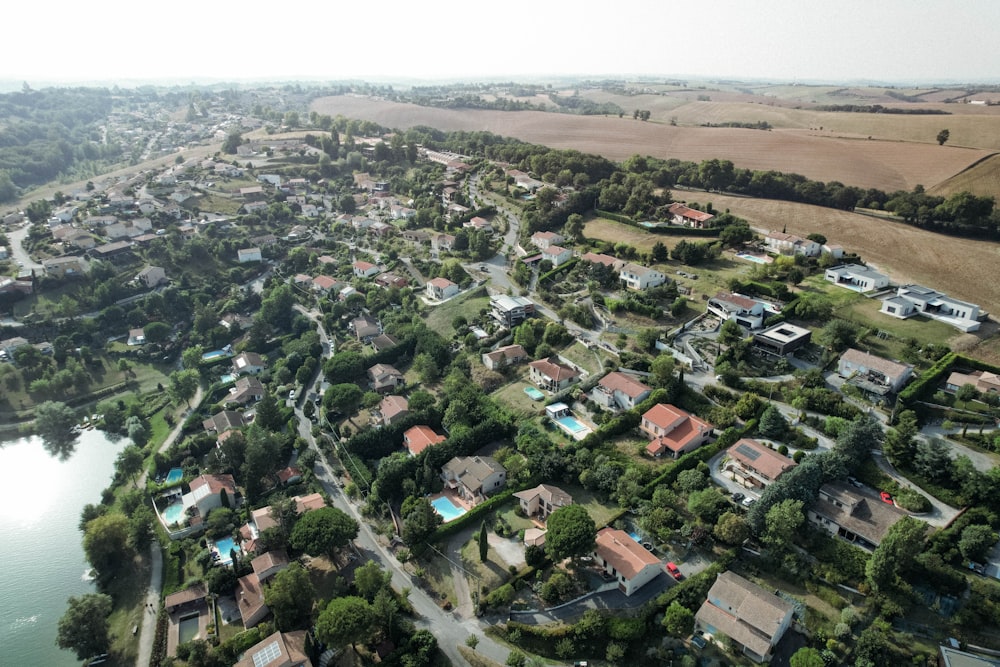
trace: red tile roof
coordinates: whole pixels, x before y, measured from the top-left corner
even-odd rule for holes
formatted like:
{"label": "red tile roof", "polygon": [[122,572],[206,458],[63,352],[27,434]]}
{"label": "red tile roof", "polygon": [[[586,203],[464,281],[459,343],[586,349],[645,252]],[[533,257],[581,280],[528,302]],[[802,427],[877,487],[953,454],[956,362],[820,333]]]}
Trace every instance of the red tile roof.
{"label": "red tile roof", "polygon": [[617,391],[633,399],[647,392],[651,392],[651,388],[627,374],[617,371],[606,374],[600,381],[598,385],[612,392]]}
{"label": "red tile roof", "polygon": [[626,579],[632,579],[642,571],[648,565],[660,566],[661,562],[658,558],[639,544],[624,531],[608,527],[597,532],[595,553],[616,570]]}
{"label": "red tile roof", "polygon": [[409,429],[403,434],[405,443],[411,455],[416,456],[432,445],[442,442],[446,439],[445,436],[438,435],[428,426],[419,425]]}
{"label": "red tile roof", "polygon": [[690,208],[680,203],[673,203],[668,209],[669,212],[674,215],[679,215],[683,217],[692,219],[701,222],[705,222],[714,218],[713,214],[710,214]]}

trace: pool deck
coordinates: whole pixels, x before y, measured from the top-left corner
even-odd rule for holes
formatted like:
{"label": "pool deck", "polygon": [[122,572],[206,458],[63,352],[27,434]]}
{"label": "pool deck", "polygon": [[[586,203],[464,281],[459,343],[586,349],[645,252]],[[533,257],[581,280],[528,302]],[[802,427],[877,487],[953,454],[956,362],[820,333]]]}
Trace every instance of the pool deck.
{"label": "pool deck", "polygon": [[451,501],[454,505],[463,509],[467,512],[475,506],[468,501],[460,497],[454,490],[445,488],[441,493],[433,494],[427,499],[432,502],[439,498],[446,498]]}
{"label": "pool deck", "polygon": [[168,614],[167,647],[167,656],[176,656],[176,651],[179,641],[179,633],[180,619],[197,612],[199,625],[198,632],[196,638],[205,639],[208,637],[207,630],[210,618],[209,608],[207,604],[203,604],[195,609],[187,608]]}

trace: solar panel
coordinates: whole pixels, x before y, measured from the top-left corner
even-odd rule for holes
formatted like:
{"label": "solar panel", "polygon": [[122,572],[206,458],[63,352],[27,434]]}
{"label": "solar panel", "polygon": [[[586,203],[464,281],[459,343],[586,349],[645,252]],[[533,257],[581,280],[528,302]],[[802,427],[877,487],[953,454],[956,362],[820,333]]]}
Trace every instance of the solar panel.
{"label": "solar panel", "polygon": [[762,453],[746,444],[741,444],[737,446],[736,451],[752,461],[756,460]]}
{"label": "solar panel", "polygon": [[255,667],[265,667],[280,657],[281,652],[277,639],[253,655],[252,659]]}

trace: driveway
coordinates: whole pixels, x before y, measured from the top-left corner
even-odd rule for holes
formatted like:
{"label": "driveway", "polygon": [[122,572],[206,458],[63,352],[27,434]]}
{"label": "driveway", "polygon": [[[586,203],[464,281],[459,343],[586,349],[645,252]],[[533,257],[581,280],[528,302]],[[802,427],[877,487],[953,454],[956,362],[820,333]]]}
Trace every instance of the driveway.
{"label": "driveway", "polygon": [[600,591],[578,600],[547,610],[540,610],[517,612],[513,610],[510,614],[511,620],[534,625],[539,625],[556,622],[571,621],[581,616],[588,610],[622,610],[639,608],[677,583],[673,578],[664,572],[662,572],[631,596],[627,596],[616,587],[612,590]]}

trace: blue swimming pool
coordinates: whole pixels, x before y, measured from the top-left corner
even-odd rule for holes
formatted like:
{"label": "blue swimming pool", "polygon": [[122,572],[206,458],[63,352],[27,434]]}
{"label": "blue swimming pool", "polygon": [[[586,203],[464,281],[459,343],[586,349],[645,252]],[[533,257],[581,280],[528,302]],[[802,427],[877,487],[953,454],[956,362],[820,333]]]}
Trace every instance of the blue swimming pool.
{"label": "blue swimming pool", "polygon": [[183,470],[180,468],[172,468],[169,472],[165,479],[165,484],[175,484],[181,481],[183,477]]}
{"label": "blue swimming pool", "polygon": [[544,399],[544,394],[539,390],[533,387],[525,387],[523,391],[527,395],[533,400],[536,401]]}
{"label": "blue swimming pool", "polygon": [[765,264],[770,263],[767,258],[757,256],[746,253],[738,253],[736,256],[742,259],[756,263],[761,264]]}
{"label": "blue swimming pool", "polygon": [[163,510],[162,514],[168,526],[177,523],[181,523],[184,517],[184,509],[183,504],[178,502],[170,505]]}
{"label": "blue swimming pool", "polygon": [[448,522],[461,516],[466,513],[465,509],[457,506],[447,497],[442,496],[430,501],[436,512],[443,517],[444,522]]}
{"label": "blue swimming pool", "polygon": [[570,432],[575,434],[587,429],[587,427],[579,422],[572,416],[565,416],[558,419],[557,421]]}
{"label": "blue swimming pool", "polygon": [[227,537],[219,540],[216,540],[213,546],[219,554],[219,556],[216,562],[220,563],[224,565],[232,564],[231,551],[235,551],[239,553],[240,549],[231,537]]}
{"label": "blue swimming pool", "polygon": [[227,357],[231,355],[227,352],[222,350],[216,350],[207,352],[202,355],[202,360],[207,361],[221,357]]}
{"label": "blue swimming pool", "polygon": [[226,374],[221,376],[220,381],[224,384],[229,384],[235,381],[236,376],[232,374]]}
{"label": "blue swimming pool", "polygon": [[630,532],[629,535],[632,539],[638,543],[642,542],[641,536],[636,532]]}

